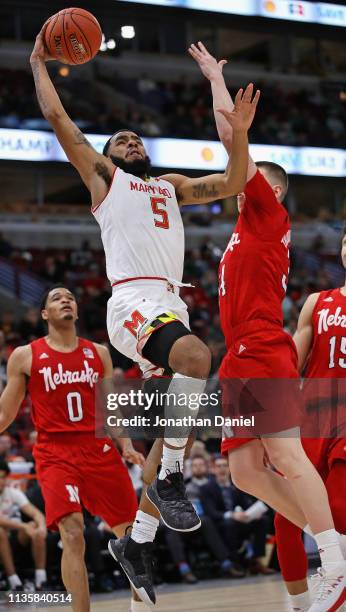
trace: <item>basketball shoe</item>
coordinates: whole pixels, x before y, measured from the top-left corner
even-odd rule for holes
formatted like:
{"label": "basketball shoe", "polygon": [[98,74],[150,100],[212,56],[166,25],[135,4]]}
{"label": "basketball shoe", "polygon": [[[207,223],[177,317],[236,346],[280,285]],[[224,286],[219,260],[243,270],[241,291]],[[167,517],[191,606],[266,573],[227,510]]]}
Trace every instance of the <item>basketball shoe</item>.
{"label": "basketball shoe", "polygon": [[201,525],[201,521],[192,504],[187,498],[183,475],[180,469],[179,462],[177,462],[177,471],[173,472],[167,471],[167,476],[163,479],[156,478],[146,491],[146,495],[151,502],[160,513],[163,523],[169,528],[176,531],[185,532],[190,532],[198,529]]}
{"label": "basketball shoe", "polygon": [[346,600],[346,562],[337,565],[337,567],[332,571],[327,573],[323,568],[318,568],[318,574],[313,577],[315,582],[314,591],[314,600],[308,612],[336,612]]}
{"label": "basketball shoe", "polygon": [[119,563],[133,588],[141,600],[149,606],[155,605],[156,601],[156,597],[153,584],[152,567],[152,558],[153,544],[149,542],[143,544],[139,544],[133,541],[128,534],[122,538],[117,540],[111,539],[108,544],[108,549],[113,558]]}

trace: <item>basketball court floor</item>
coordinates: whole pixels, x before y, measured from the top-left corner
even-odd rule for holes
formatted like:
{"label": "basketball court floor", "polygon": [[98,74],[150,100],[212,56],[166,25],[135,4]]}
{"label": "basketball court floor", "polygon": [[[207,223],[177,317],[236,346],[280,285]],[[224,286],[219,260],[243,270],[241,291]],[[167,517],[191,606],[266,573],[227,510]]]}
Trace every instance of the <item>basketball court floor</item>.
{"label": "basketball court floor", "polygon": [[[264,577],[249,578],[245,580],[225,580],[203,581],[193,586],[177,585],[161,586],[157,588],[157,603],[153,611],[160,612],[289,612],[290,608],[288,604],[284,585],[280,576]],[[91,612],[128,612],[129,606],[129,591],[120,591],[115,595],[92,597]],[[39,607],[41,612],[66,612],[69,608],[68,606]]]}

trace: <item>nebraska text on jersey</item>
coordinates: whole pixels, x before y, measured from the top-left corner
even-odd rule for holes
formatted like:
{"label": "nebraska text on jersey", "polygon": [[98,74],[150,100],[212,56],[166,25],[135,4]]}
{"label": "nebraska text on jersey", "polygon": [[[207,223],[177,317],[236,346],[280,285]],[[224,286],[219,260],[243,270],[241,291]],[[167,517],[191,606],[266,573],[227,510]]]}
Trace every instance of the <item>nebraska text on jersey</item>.
{"label": "nebraska text on jersey", "polygon": [[72,371],[68,370],[64,371],[63,364],[59,363],[58,362],[57,371],[52,373],[52,369],[50,366],[42,368],[38,373],[43,374],[46,391],[55,390],[58,385],[62,384],[81,383],[88,383],[92,389],[97,382],[99,377],[99,373],[95,372],[93,368],[89,366],[88,362],[85,359],[84,363],[84,369],[79,371]]}
{"label": "nebraska text on jersey", "polygon": [[328,328],[333,326],[336,327],[342,327],[346,328],[346,315],[341,313],[341,308],[339,305],[336,309],[334,314],[329,314],[330,310],[328,308],[320,310],[317,314],[319,315],[318,326],[318,334],[320,334],[324,331],[328,331]]}

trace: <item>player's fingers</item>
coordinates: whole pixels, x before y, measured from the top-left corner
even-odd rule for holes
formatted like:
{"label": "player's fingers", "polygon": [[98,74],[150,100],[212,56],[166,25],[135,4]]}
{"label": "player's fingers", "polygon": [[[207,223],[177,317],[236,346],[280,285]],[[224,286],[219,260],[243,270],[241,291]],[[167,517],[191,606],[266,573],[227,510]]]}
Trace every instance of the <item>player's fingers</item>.
{"label": "player's fingers", "polygon": [[255,107],[257,106],[260,96],[261,93],[260,90],[256,90],[255,96],[254,97],[252,101],[252,105]]}
{"label": "player's fingers", "polygon": [[[234,103],[235,107],[238,107],[242,100],[243,92],[244,91],[243,88],[240,88],[237,93],[235,97]],[[245,94],[244,95],[245,97]]]}
{"label": "player's fingers", "polygon": [[210,55],[209,51],[207,49],[204,44],[200,41],[198,41],[198,45],[201,52],[205,55]]}
{"label": "player's fingers", "polygon": [[253,83],[249,83],[246,88],[243,97],[243,101],[247,102],[251,102],[253,91]]}
{"label": "player's fingers", "polygon": [[193,43],[189,48],[188,50],[191,56],[197,61],[201,59],[202,57],[201,53],[200,53],[197,48]]}
{"label": "player's fingers", "polygon": [[224,60],[220,60],[218,63],[218,65],[221,69],[222,70],[224,66],[228,63],[228,60],[222,59]]}

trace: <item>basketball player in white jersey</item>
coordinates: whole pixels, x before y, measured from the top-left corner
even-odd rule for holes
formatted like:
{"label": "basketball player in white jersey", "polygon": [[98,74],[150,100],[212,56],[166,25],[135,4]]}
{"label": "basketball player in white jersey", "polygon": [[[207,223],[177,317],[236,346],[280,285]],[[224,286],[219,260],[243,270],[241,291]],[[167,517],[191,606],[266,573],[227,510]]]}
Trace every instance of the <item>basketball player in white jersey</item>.
{"label": "basketball player in white jersey", "polygon": [[[237,93],[235,109],[230,118],[234,134],[232,159],[225,172],[193,179],[177,174],[170,174],[157,178],[150,177],[150,162],[140,137],[130,130],[123,130],[113,135],[106,145],[103,156],[96,152],[67,114],[48,75],[45,62],[50,59],[44,46],[42,30],[37,37],[30,61],[35,82],[37,97],[43,114],[52,127],[70,162],[74,165],[91,194],[92,211],[99,224],[106,257],[107,275],[113,288],[113,294],[108,303],[107,324],[110,341],[119,351],[140,364],[144,377],[170,369],[174,374],[168,392],[176,397],[184,392],[187,406],[180,407],[181,417],[188,411],[189,395],[203,392],[210,369],[210,353],[207,347],[190,332],[186,305],[179,297],[184,261],[184,232],[179,206],[194,203],[207,203],[242,191],[246,178],[248,151],[247,132],[252,122],[259,97],[258,91],[253,98],[253,84]],[[131,535],[116,542],[110,541],[110,552],[119,561],[139,596],[148,603],[155,603],[155,597],[150,576],[145,574],[143,559],[147,554],[146,544],[154,539],[160,516],[166,525],[179,531],[191,531],[200,527],[200,520],[186,496],[181,468],[190,431],[186,429],[179,437],[164,437],[161,473],[147,489],[148,501],[140,506]]]}

